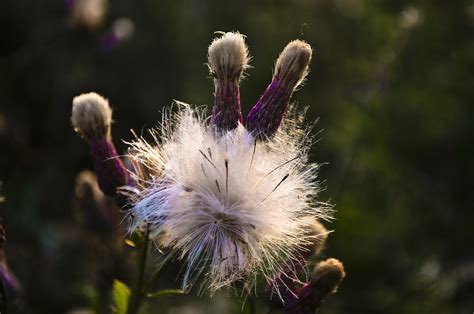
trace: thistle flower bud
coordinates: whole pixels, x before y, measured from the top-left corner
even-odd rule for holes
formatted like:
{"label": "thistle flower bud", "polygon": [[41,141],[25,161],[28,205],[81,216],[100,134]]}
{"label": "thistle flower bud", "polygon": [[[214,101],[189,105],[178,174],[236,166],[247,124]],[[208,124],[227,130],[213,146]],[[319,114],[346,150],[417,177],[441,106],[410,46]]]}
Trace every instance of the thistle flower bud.
{"label": "thistle flower bud", "polygon": [[107,195],[112,196],[116,196],[117,188],[126,185],[133,183],[127,171],[119,157],[112,141],[111,134],[112,111],[106,99],[95,93],[88,93],[75,97],[73,100],[72,115],[71,120],[75,130],[86,140],[88,141],[95,171],[98,177],[99,188]]}
{"label": "thistle flower bud", "polygon": [[310,282],[302,285],[294,286],[292,289],[292,293],[286,293],[283,306],[284,310],[284,313],[314,313],[318,311],[325,298],[331,293],[336,291],[337,287],[344,277],[345,275],[344,269],[342,263],[336,259],[331,258],[319,263],[315,268],[311,276]]}
{"label": "thistle flower bud", "polygon": [[242,120],[239,84],[244,71],[248,66],[248,50],[244,40],[244,36],[238,33],[227,32],[221,37],[213,40],[208,50],[208,57],[210,74],[214,79],[215,90],[214,95],[214,105],[212,113],[211,123],[219,130],[234,129]]}
{"label": "thistle flower bud", "polygon": [[317,254],[321,251],[328,236],[328,232],[326,228],[312,216],[309,216],[305,219],[307,220],[306,233],[309,242],[300,250],[300,254],[306,259],[310,258],[313,255]]}
{"label": "thistle flower bud", "polygon": [[93,231],[104,234],[111,232],[117,223],[115,215],[116,213],[111,202],[107,199],[98,186],[97,178],[93,172],[86,170],[80,172],[76,179],[75,194],[75,205],[77,208],[78,221],[86,228]]}
{"label": "thistle flower bud", "polygon": [[314,299],[312,295],[313,290],[311,285],[306,283],[297,289],[296,288],[293,296],[285,303],[284,308],[284,313],[287,314],[312,313],[315,313],[317,306]]}
{"label": "thistle flower bud", "polygon": [[102,25],[108,8],[108,0],[66,0],[66,4],[70,10],[71,18],[73,24],[79,26],[87,28],[91,30],[95,30]]}
{"label": "thistle flower bud", "polygon": [[5,248],[6,240],[6,233],[0,218],[0,279],[3,289],[4,294],[5,293],[6,297],[11,298],[17,296],[21,289],[18,281],[15,276],[11,271],[8,265],[6,258]]}
{"label": "thistle flower bud", "polygon": [[338,259],[330,258],[326,260],[319,263],[314,269],[311,275],[310,284],[314,289],[322,300],[328,295],[335,292],[340,283],[346,275],[343,265]]}
{"label": "thistle flower bud", "polygon": [[73,98],[72,116],[71,120],[76,132],[89,141],[95,138],[100,139],[105,137],[110,138],[110,128],[112,121],[112,111],[107,100],[95,93],[91,92],[91,93],[82,94]]}
{"label": "thistle flower bud", "polygon": [[267,88],[256,104],[251,110],[246,120],[247,128],[255,134],[262,138],[267,138],[273,136],[278,129],[288,107],[292,94],[297,86],[301,84],[308,72],[308,68],[312,54],[312,50],[310,45],[300,40],[294,40],[287,45],[281,53],[276,62],[274,74],[271,84]]}

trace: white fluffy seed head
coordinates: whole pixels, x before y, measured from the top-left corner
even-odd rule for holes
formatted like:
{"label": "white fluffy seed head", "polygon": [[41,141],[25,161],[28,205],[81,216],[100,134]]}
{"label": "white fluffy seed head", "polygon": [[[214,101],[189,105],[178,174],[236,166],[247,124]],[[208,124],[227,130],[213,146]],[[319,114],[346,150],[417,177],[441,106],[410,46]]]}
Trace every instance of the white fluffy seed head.
{"label": "white fluffy seed head", "polygon": [[228,32],[223,34],[220,38],[215,38],[208,49],[208,59],[211,75],[219,79],[239,79],[248,65],[249,58],[248,53],[248,49],[245,43],[245,40],[242,34],[235,32]]}
{"label": "white fluffy seed head", "polygon": [[282,80],[285,80],[292,84],[299,85],[305,78],[308,72],[308,68],[312,55],[312,47],[307,43],[300,40],[295,40],[288,43],[277,59],[275,67],[275,76]]}
{"label": "white fluffy seed head", "polygon": [[141,138],[132,143],[132,159],[149,168],[152,177],[140,182],[132,211],[131,232],[146,225],[150,230],[151,238],[160,239],[162,246],[171,247],[187,265],[182,287],[187,288],[201,275],[205,275],[205,287],[212,291],[237,281],[243,281],[246,288],[252,287],[257,276],[261,275],[270,281],[277,272],[281,270],[285,262],[297,259],[299,250],[313,240],[306,232],[308,214],[324,220],[330,218],[330,209],[314,200],[319,189],[316,180],[317,164],[308,163],[308,151],[311,140],[298,124],[288,120],[270,141],[256,141],[242,125],[217,137],[205,120],[202,113],[182,104],[182,109],[174,115],[166,116],[160,128],[152,132],[157,143],[148,143]]}
{"label": "white fluffy seed head", "polygon": [[95,138],[102,138],[105,136],[110,137],[110,126],[112,122],[112,111],[107,100],[96,93],[91,92],[74,97],[73,101],[71,121],[74,128],[79,134],[88,140]]}

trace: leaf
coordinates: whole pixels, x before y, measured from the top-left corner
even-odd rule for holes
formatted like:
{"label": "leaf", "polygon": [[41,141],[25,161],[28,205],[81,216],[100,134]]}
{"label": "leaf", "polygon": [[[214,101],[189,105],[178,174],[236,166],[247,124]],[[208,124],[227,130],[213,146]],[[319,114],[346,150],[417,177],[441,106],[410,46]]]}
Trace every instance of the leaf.
{"label": "leaf", "polygon": [[100,307],[98,298],[97,294],[95,290],[92,286],[88,285],[87,285],[83,287],[83,291],[84,295],[87,299],[93,311],[93,313],[98,314],[100,313]]}
{"label": "leaf", "polygon": [[133,232],[130,237],[125,240],[125,244],[131,247],[136,247],[140,245],[144,241],[144,237],[142,233],[140,232]]}
{"label": "leaf", "polygon": [[185,294],[185,291],[181,289],[165,289],[154,292],[148,293],[147,292],[147,297],[152,298],[156,298],[164,296],[183,295]]}
{"label": "leaf", "polygon": [[115,307],[114,312],[116,314],[126,314],[129,300],[131,294],[130,289],[127,285],[122,282],[118,280],[114,280],[113,287],[113,298]]}
{"label": "leaf", "polygon": [[136,243],[133,241],[129,239],[125,239],[124,241],[126,245],[130,246],[131,247],[136,247]]}

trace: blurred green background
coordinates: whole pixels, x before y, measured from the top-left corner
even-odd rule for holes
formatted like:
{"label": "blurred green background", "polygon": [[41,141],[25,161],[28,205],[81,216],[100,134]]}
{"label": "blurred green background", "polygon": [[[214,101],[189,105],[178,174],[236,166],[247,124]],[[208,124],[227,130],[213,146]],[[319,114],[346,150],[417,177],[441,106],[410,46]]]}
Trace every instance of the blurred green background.
{"label": "blurred green background", "polygon": [[[77,0],[61,1],[3,0],[0,6],[0,174],[5,200],[0,209],[7,232],[9,264],[23,285],[24,294],[22,310],[27,313],[63,313],[88,306],[87,289],[94,281],[90,264],[101,258],[100,251],[91,247],[78,226],[73,208],[75,177],[80,171],[92,167],[87,147],[70,126],[71,99],[82,92],[95,91],[107,97],[115,110],[113,131],[116,145],[122,152],[126,146],[120,139],[131,140],[131,128],[139,132],[153,126],[161,117],[161,109],[176,99],[196,105],[211,105],[213,86],[205,65],[208,46],[217,31],[238,31],[246,35],[252,57],[251,68],[241,86],[243,111],[247,113],[270,81],[274,60],[288,41],[298,38],[308,41],[315,49],[307,84],[293,97],[301,106],[309,105],[308,121],[320,118],[316,128],[320,140],[313,149],[313,160],[325,164],[319,176],[326,188],[320,198],[336,204],[336,220],[326,227],[336,230],[330,237],[323,257],[336,257],[344,262],[348,274],[337,293],[328,299],[321,313],[472,313],[474,309],[474,180],[474,1],[375,1],[363,0],[227,1],[113,0],[100,13],[102,1],[97,0],[91,14],[78,12]],[[242,299],[218,297],[211,299],[180,298],[178,302],[164,302],[159,307],[162,313],[240,313]]]}

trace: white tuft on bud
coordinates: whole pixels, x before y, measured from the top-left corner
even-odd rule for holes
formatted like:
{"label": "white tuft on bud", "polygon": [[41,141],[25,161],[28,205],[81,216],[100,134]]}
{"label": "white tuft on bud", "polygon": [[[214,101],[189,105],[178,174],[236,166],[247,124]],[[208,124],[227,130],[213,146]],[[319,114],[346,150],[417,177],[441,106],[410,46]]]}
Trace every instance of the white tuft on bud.
{"label": "white tuft on bud", "polygon": [[248,54],[248,49],[245,43],[244,37],[241,33],[228,32],[225,33],[219,38],[214,39],[208,49],[208,58],[210,71],[213,76],[219,79],[239,79],[243,72],[248,66],[249,57]]}
{"label": "white tuft on bud", "polygon": [[308,68],[312,55],[312,47],[307,43],[300,40],[296,40],[289,42],[277,59],[275,67],[275,76],[281,80],[295,85],[295,87],[303,81],[308,72]]}
{"label": "white tuft on bud", "polygon": [[316,180],[317,164],[308,163],[308,151],[311,141],[306,132],[300,129],[298,123],[287,120],[270,141],[258,141],[240,124],[234,129],[216,136],[201,112],[190,109],[186,104],[183,109],[173,116],[166,116],[160,128],[152,133],[155,139],[161,139],[156,143],[150,144],[141,139],[131,143],[133,154],[129,157],[148,168],[152,178],[140,181],[131,212],[130,232],[148,226],[152,239],[160,239],[162,245],[173,248],[174,252],[187,263],[183,285],[185,289],[202,274],[206,287],[212,291],[241,280],[247,288],[253,287],[257,274],[269,280],[285,266],[285,262],[296,260],[301,249],[313,241],[314,236],[307,233],[307,215],[327,220],[331,213],[330,208],[314,201],[319,189]]}
{"label": "white tuft on bud", "polygon": [[110,127],[112,120],[112,111],[107,100],[96,93],[91,92],[77,96],[73,99],[72,114],[71,120],[74,128],[80,135],[87,139],[96,138],[102,138],[105,136],[110,137]]}

